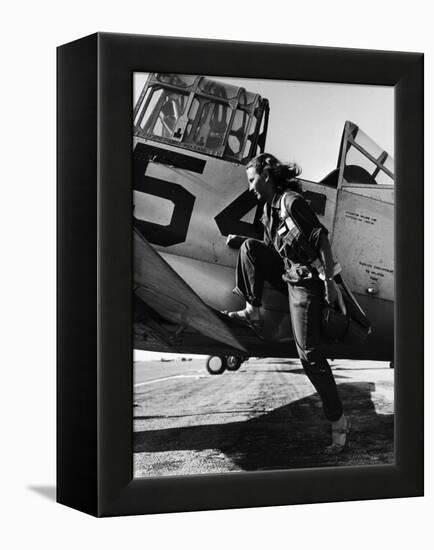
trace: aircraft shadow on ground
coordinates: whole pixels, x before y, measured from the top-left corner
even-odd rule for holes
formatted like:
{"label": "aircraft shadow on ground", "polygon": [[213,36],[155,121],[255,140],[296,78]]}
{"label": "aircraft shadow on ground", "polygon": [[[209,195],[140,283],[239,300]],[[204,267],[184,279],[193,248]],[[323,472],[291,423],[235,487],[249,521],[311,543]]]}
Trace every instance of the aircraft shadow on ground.
{"label": "aircraft shadow on ground", "polygon": [[134,453],[149,453],[188,450],[192,451],[218,450],[229,458],[235,470],[246,471],[344,465],[350,466],[372,464],[386,464],[394,462],[393,447],[394,422],[393,414],[377,414],[371,397],[376,385],[369,382],[341,383],[339,389],[345,410],[351,415],[353,427],[348,446],[344,452],[337,455],[326,455],[323,450],[330,442],[330,428],[328,423],[323,417],[319,396],[315,394],[275,409],[263,415],[244,421],[135,432],[134,437]]}

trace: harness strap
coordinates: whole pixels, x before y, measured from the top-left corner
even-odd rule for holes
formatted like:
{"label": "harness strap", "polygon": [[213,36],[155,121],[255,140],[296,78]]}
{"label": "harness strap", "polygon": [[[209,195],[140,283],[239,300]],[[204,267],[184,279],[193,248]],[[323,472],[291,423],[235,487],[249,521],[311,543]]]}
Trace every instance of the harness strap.
{"label": "harness strap", "polygon": [[[288,241],[296,239],[306,255],[310,258],[315,258],[310,262],[310,266],[316,270],[322,280],[325,280],[325,271],[324,266],[316,251],[309,242],[301,230],[296,221],[292,217],[290,213],[291,206],[298,195],[290,192],[282,194],[280,205],[280,217],[285,223],[286,228],[290,235]],[[334,263],[334,276],[338,275],[342,270],[341,265],[337,262]]]}
{"label": "harness strap", "polygon": [[283,225],[279,228],[278,233],[284,244],[291,245],[293,241],[296,241],[298,245],[309,260],[310,263],[317,262],[321,263],[317,252],[309,242],[305,234],[303,233],[298,224],[293,218],[289,212],[294,201],[299,195],[287,192],[281,196],[280,203],[280,217],[283,223]]}

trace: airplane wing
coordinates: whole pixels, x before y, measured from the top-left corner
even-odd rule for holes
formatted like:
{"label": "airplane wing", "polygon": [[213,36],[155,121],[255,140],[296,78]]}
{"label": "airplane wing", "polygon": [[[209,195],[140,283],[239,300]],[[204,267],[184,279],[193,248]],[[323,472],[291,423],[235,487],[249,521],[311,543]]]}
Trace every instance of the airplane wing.
{"label": "airplane wing", "polygon": [[[294,358],[298,357],[294,339],[282,341],[270,340],[270,334],[258,333],[245,324],[234,320],[206,305],[192,289],[152,247],[141,234],[134,230],[134,292],[136,296],[134,330],[134,348],[152,351],[186,353],[249,356],[264,356]],[[333,344],[324,344],[325,356],[337,358],[350,356],[346,345]],[[351,348],[350,352],[357,358],[364,358],[365,345]],[[289,328],[289,318],[285,318]]]}
{"label": "airplane wing", "polygon": [[[167,346],[177,348],[171,345],[172,337],[164,328],[165,321],[176,325],[175,336],[180,337],[183,332],[191,333],[192,329],[201,335],[223,344],[227,347],[246,353],[245,348],[221,319],[211,309],[152,247],[138,231],[134,229],[133,234],[134,258],[134,292],[148,310],[154,314],[149,317],[149,328],[154,338]],[[147,345],[143,349],[150,349]]]}

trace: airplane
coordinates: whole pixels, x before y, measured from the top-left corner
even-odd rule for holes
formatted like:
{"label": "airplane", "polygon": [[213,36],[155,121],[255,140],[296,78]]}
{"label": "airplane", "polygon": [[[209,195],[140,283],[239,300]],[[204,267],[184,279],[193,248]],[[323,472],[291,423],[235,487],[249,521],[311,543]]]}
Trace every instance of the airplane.
{"label": "airplane", "polygon": [[[266,285],[262,305],[263,328],[259,331],[228,317],[221,312],[242,309],[245,304],[233,293],[235,268],[238,251],[227,244],[231,234],[262,239],[261,217],[263,206],[248,190],[245,167],[249,160],[265,150],[270,108],[269,101],[256,93],[206,76],[150,73],[133,112],[133,186],[134,312],[133,329],[135,349],[175,353],[208,354],[207,369],[210,374],[220,374],[227,370],[236,371],[248,357],[298,357],[292,335],[287,299],[281,293]],[[394,331],[394,160],[355,124],[347,120],[344,125],[336,169],[317,182],[300,179],[301,192],[321,221],[327,228],[333,252],[342,269],[342,281],[357,310],[369,319],[370,326],[365,341],[324,342],[324,351],[328,357],[393,361]]]}

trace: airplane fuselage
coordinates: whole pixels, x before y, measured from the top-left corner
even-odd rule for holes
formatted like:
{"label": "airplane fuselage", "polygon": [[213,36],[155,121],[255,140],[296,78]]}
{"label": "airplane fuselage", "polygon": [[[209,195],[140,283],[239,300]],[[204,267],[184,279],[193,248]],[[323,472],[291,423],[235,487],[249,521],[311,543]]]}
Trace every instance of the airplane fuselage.
{"label": "airplane fuselage", "polygon": [[[149,132],[138,131],[134,138],[134,226],[167,263],[208,306],[217,311],[238,309],[244,306],[240,298],[232,293],[237,251],[227,246],[226,237],[231,234],[262,238],[261,216],[263,207],[248,190],[245,167],[248,158],[236,160],[221,140],[218,148],[207,150],[203,138],[187,138],[185,147],[182,136],[199,135],[200,125],[192,126],[184,114],[176,125],[160,127],[161,136],[154,139],[150,133],[150,122],[141,125]],[[340,264],[346,282],[371,321],[372,332],[366,345],[351,350],[335,351],[335,357],[352,355],[356,358],[392,359],[394,343],[394,209],[393,160],[352,123],[347,123],[344,132],[340,164],[334,176],[325,178],[318,183],[300,179],[303,195],[327,229],[335,258]],[[272,289],[265,288],[264,300],[265,335],[270,345],[290,339],[290,319],[286,300],[274,295]],[[210,117],[208,107],[204,104],[200,122]],[[148,119],[155,125],[159,120],[157,113]],[[171,141],[169,132],[182,137]],[[257,136],[249,139],[255,144]],[[210,123],[205,127],[209,135]],[[256,125],[259,133],[260,120]]]}

